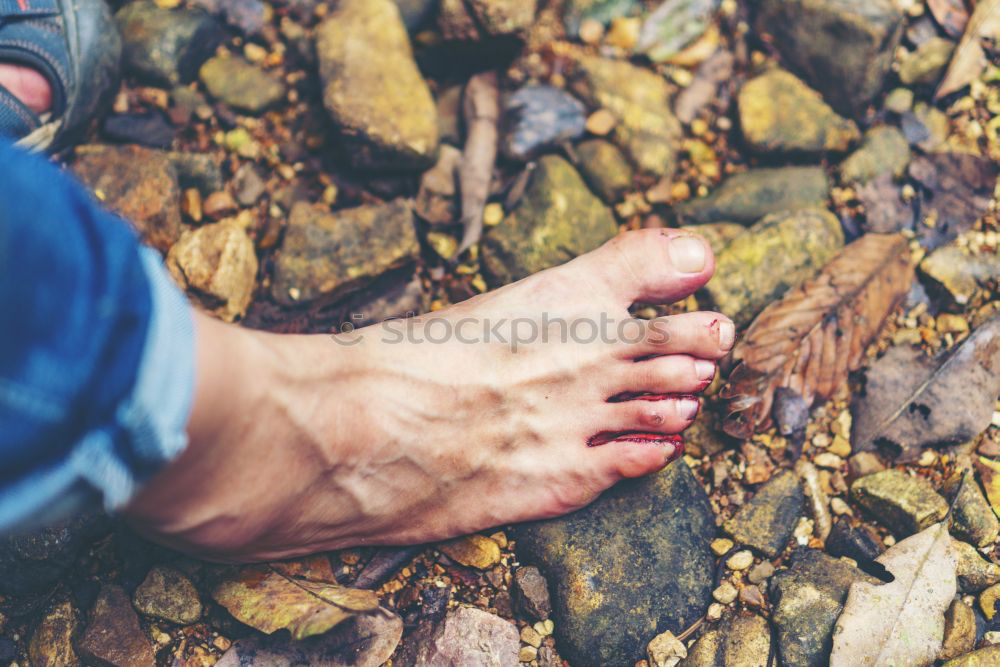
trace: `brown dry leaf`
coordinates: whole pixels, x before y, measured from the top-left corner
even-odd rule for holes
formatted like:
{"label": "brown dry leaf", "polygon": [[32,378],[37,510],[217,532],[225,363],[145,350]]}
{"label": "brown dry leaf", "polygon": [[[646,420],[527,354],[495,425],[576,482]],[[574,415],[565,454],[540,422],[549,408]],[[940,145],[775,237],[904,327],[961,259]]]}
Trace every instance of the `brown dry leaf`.
{"label": "brown dry leaf", "polygon": [[960,38],[964,32],[970,17],[969,11],[964,0],[927,0],[927,5],[935,20],[949,36],[955,39]]}
{"label": "brown dry leaf", "polygon": [[892,582],[878,585],[862,581],[853,583],[835,629],[830,667],[872,667],[886,665],[928,665],[934,662],[941,648],[944,634],[944,614],[957,592],[956,564],[946,521],[942,521],[896,544],[877,559],[895,578]]}
{"label": "brown dry leaf", "polygon": [[886,318],[902,300],[911,285],[913,272],[906,240],[900,235],[867,234],[847,246],[815,277],[768,306],[759,314],[733,352],[733,360],[738,363],[719,397],[729,401],[729,412],[723,429],[732,436],[745,439],[769,426],[775,391],[780,387],[788,387],[798,392],[809,405],[829,397],[847,378],[848,372],[858,369],[866,348],[881,328]]}
{"label": "brown dry leaf", "polygon": [[236,576],[221,583],[212,591],[213,599],[228,610],[237,620],[267,634],[287,628],[293,637],[299,639],[324,633],[343,621],[360,613],[375,612],[379,606],[377,597],[373,591],[348,588],[331,583],[290,577],[267,565],[244,567]]}
{"label": "brown dry leaf", "polygon": [[909,174],[921,187],[921,221],[916,227],[917,237],[925,248],[932,249],[942,246],[971,228],[980,217],[987,212],[997,180],[998,166],[993,160],[971,154],[952,152],[942,152],[915,158],[909,166]]}
{"label": "brown dry leaf", "polygon": [[979,326],[958,348],[931,359],[909,346],[892,348],[868,371],[864,395],[856,396],[852,405],[853,418],[851,440],[856,450],[870,450],[880,447],[909,460],[919,455],[922,448],[930,445],[957,444],[971,440],[990,425],[996,397],[1000,392],[1000,313]]}
{"label": "brown dry leaf", "polygon": [[935,100],[963,88],[977,78],[989,63],[983,44],[984,40],[1000,41],[1000,0],[978,0],[946,73],[935,95]]}

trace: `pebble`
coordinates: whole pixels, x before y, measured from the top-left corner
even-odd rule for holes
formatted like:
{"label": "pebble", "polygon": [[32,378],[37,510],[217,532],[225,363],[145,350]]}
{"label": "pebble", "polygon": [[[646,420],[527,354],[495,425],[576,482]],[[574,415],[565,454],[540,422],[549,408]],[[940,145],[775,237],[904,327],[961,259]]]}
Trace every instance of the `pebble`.
{"label": "pebble", "polygon": [[986,253],[973,255],[959,246],[957,241],[935,250],[922,260],[920,264],[921,273],[946,291],[957,304],[962,305],[967,304],[973,297],[979,288],[980,284],[985,285],[991,280],[1000,278],[1000,253]]}
{"label": "pebble", "polygon": [[682,660],[687,657],[687,650],[683,642],[672,633],[668,631],[659,634],[647,644],[646,653],[650,667],[674,667]]}
{"label": "pebble", "polygon": [[944,663],[943,667],[991,667],[1000,663],[1000,645],[990,645]]}
{"label": "pebble", "polygon": [[831,509],[834,514],[839,516],[846,515],[851,515],[852,511],[848,504],[843,499],[836,497],[831,499]]}
{"label": "pebble", "polygon": [[962,540],[952,539],[952,551],[956,559],[956,572],[959,590],[965,593],[976,593],[986,588],[1000,583],[1000,567],[994,563],[985,559],[973,546]]}
{"label": "pebble", "polygon": [[463,565],[483,570],[488,569],[499,563],[501,555],[500,549],[496,542],[482,535],[472,534],[439,544],[438,549],[453,560]]}
{"label": "pebble", "polygon": [[627,192],[633,188],[633,170],[619,149],[610,142],[599,139],[592,139],[580,143],[574,148],[581,174],[593,190],[605,203],[612,204],[622,199]]}
{"label": "pebble", "polygon": [[125,591],[118,585],[104,585],[94,606],[90,613],[90,620],[76,646],[78,652],[83,659],[94,663],[116,667],[152,667],[155,663],[152,646],[140,627],[139,620]]}
{"label": "pebble", "polygon": [[256,65],[249,63],[240,56],[215,56],[204,63],[199,70],[199,77],[211,96],[236,109],[253,114],[259,114],[281,101],[285,95],[285,87],[282,82]]}
{"label": "pebble", "polygon": [[900,59],[899,77],[901,82],[906,86],[921,85],[932,86],[936,84],[943,74],[951,59],[956,46],[954,41],[940,37],[934,37],[919,45],[915,51],[909,52]]}
{"label": "pebble", "polygon": [[718,556],[722,556],[729,552],[735,545],[733,541],[727,538],[716,538],[711,543],[711,550]]}
{"label": "pebble", "polygon": [[744,604],[756,607],[763,607],[766,602],[765,598],[759,587],[755,585],[747,585],[740,589],[739,594],[739,600]]}
{"label": "pebble", "polygon": [[974,611],[961,600],[954,600],[945,614],[944,636],[942,648],[937,656],[938,660],[948,660],[968,653],[974,649],[976,641],[976,621]]}
{"label": "pebble", "polygon": [[737,571],[744,570],[750,567],[754,560],[753,555],[749,550],[744,550],[736,553],[726,560],[726,564],[729,569]]}
{"label": "pebble", "polygon": [[816,456],[813,461],[815,465],[821,468],[834,469],[839,469],[844,463],[843,459],[838,455],[828,451]]}
{"label": "pebble", "polygon": [[145,616],[183,625],[195,623],[202,614],[202,607],[197,590],[189,579],[181,572],[171,567],[157,566],[150,570],[142,584],[137,588],[133,597],[133,602],[136,609]]}
{"label": "pebble", "polygon": [[738,541],[773,558],[783,549],[795,528],[796,523],[804,509],[805,495],[796,475],[790,471],[784,471],[774,477],[762,487],[748,503],[741,507],[739,511],[723,525],[724,529]]}
{"label": "pebble", "polygon": [[840,435],[836,435],[828,449],[828,452],[841,458],[845,459],[851,455],[852,449],[848,438]]}
{"label": "pebble", "polygon": [[884,107],[888,110],[898,114],[906,113],[912,109],[914,98],[914,94],[912,90],[905,88],[895,88],[888,93],[884,102]]}
{"label": "pebble", "polygon": [[530,626],[524,626],[520,633],[520,640],[524,643],[537,648],[541,646],[542,640],[542,636]]}
{"label": "pebble", "polygon": [[706,612],[706,620],[711,621],[716,621],[720,619],[725,609],[723,605],[717,602],[713,602],[708,608]]}
{"label": "pebble", "polygon": [[905,136],[898,128],[891,126],[877,126],[866,131],[861,146],[841,163],[840,172],[842,180],[848,183],[855,182],[862,183],[870,181],[885,173],[891,174],[895,178],[900,178],[905,172],[911,157],[910,148]]}
{"label": "pebble", "polygon": [[73,646],[73,639],[79,623],[78,614],[70,601],[64,601],[57,604],[42,617],[28,644],[28,656],[32,667],[58,667],[80,664]]}
{"label": "pebble", "polygon": [[237,204],[229,193],[225,191],[218,191],[212,193],[203,200],[202,207],[202,211],[206,215],[214,220],[219,220],[234,215],[238,210]]}
{"label": "pebble", "polygon": [[604,136],[611,132],[617,123],[617,120],[612,112],[606,109],[599,109],[588,115],[585,127],[588,132],[597,136]]}
{"label": "pebble", "polygon": [[768,580],[775,572],[776,570],[773,564],[769,561],[766,560],[759,563],[752,568],[748,575],[748,580],[753,584],[761,584]]}
{"label": "pebble", "polygon": [[851,456],[848,461],[848,473],[851,480],[866,476],[885,470],[885,465],[878,456],[878,455],[872,452],[860,452]]}
{"label": "pebble", "polygon": [[845,556],[857,562],[866,562],[874,560],[883,552],[876,535],[864,524],[854,526],[846,516],[842,516],[835,521],[825,544],[826,551],[831,555],[837,557]]}
{"label": "pebble", "polygon": [[995,605],[1000,599],[1000,584],[994,584],[980,593],[978,599],[980,608],[987,620],[992,620],[996,613]]}
{"label": "pebble", "polygon": [[713,598],[721,604],[727,605],[731,603],[736,599],[738,592],[736,588],[728,581],[724,581],[720,586],[713,590],[712,594]]}
{"label": "pebble", "polygon": [[905,537],[918,532],[944,519],[948,512],[948,503],[934,489],[930,482],[921,477],[909,475],[899,470],[889,470],[860,478],[851,485],[851,497],[898,536]]}
{"label": "pebble", "polygon": [[143,113],[129,113],[115,114],[107,117],[102,124],[103,133],[111,141],[117,143],[132,143],[157,148],[169,148],[177,134],[176,130],[167,120],[162,112],[158,111]]}
{"label": "pebble", "polygon": [[249,163],[245,163],[238,168],[234,175],[233,184],[236,194],[236,200],[240,205],[245,207],[252,206],[262,197],[266,190],[265,182],[255,166]]}
{"label": "pebble", "polygon": [[549,85],[529,85],[521,88],[513,93],[504,104],[502,124],[505,129],[501,143],[502,153],[512,160],[527,161],[546,148],[568,140],[576,139],[584,133],[586,122],[585,110],[582,103],[564,90]]}

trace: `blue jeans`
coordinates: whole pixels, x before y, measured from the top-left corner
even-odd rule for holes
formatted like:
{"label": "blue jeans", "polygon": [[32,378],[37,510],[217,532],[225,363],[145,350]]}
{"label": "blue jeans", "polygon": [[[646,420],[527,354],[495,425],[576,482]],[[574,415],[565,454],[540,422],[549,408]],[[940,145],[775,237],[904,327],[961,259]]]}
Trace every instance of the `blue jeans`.
{"label": "blue jeans", "polygon": [[49,162],[0,142],[0,532],[42,524],[101,503],[110,512],[123,506],[143,483],[186,447],[185,427],[191,405],[194,383],[194,332],[191,311],[182,293],[173,285],[156,252],[141,246],[127,223],[100,208],[84,189]]}

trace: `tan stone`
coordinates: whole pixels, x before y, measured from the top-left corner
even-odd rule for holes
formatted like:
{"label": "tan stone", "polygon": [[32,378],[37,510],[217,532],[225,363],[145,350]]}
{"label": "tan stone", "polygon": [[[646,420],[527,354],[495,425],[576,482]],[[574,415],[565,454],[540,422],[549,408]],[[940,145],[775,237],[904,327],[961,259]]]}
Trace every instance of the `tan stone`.
{"label": "tan stone", "polygon": [[474,534],[455,539],[438,545],[438,549],[453,560],[463,565],[480,569],[487,569],[499,563],[501,553],[498,545],[493,540],[480,535]]}

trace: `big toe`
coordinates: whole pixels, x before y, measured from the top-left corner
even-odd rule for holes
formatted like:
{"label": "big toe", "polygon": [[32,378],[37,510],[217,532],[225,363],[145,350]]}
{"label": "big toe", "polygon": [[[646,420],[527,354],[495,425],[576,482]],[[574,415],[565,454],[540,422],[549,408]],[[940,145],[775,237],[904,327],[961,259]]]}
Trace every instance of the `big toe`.
{"label": "big toe", "polygon": [[635,302],[652,303],[670,303],[685,298],[708,282],[715,270],[714,256],[707,242],[699,235],[668,229],[644,229],[620,234],[595,251],[578,259],[581,263],[590,264],[589,271],[602,277],[615,298],[626,304]]}

